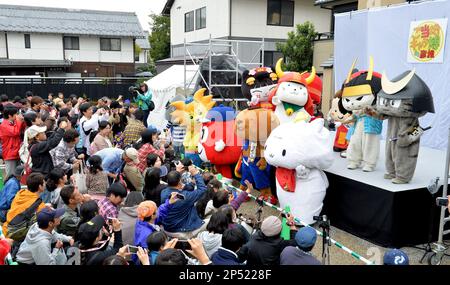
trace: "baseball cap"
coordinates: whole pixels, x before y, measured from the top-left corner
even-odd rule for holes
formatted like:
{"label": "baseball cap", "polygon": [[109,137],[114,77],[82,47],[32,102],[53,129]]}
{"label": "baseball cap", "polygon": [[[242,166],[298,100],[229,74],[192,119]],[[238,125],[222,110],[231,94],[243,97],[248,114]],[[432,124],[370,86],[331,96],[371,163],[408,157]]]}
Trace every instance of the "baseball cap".
{"label": "baseball cap", "polygon": [[281,221],[280,219],[274,216],[269,216],[262,222],[261,226],[261,230],[263,234],[267,237],[272,237],[280,234],[282,228]]}
{"label": "baseball cap", "polygon": [[302,248],[309,248],[313,246],[316,242],[317,238],[317,234],[315,230],[313,228],[309,227],[303,227],[296,233],[295,238],[297,245]]}
{"label": "baseball cap", "polygon": [[125,155],[135,163],[139,163],[138,155],[138,151],[134,148],[128,148],[127,150],[126,148]]}
{"label": "baseball cap", "polygon": [[59,218],[60,217],[65,213],[65,209],[63,208],[56,209],[56,210],[48,208],[43,208],[37,215],[37,222],[40,228],[44,228],[48,227],[49,222],[53,221],[55,218]]}
{"label": "baseball cap", "polygon": [[22,176],[24,171],[24,167],[21,165],[20,165],[16,167],[13,174],[15,175],[13,176],[19,177],[17,176]]}
{"label": "baseball cap", "polygon": [[102,216],[98,215],[97,215],[89,221],[81,225],[78,230],[78,234],[77,236],[80,242],[83,246],[87,247],[91,246],[94,241],[99,235],[100,230],[102,229],[105,224],[105,221]]}
{"label": "baseball cap", "polygon": [[391,249],[385,253],[383,261],[384,265],[409,265],[409,260],[408,255],[404,252],[398,249]]}
{"label": "baseball cap", "polygon": [[47,127],[45,126],[39,127],[41,126],[34,125],[29,128],[28,129],[28,138],[34,138],[40,133],[45,133],[47,129]]}

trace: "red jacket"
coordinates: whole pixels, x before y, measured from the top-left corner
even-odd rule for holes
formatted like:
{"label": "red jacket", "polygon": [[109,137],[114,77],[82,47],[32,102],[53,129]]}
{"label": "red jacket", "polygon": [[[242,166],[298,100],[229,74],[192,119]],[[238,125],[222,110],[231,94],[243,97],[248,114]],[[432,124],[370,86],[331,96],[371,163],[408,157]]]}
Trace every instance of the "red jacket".
{"label": "red jacket", "polygon": [[25,123],[17,119],[13,124],[8,120],[4,119],[0,126],[0,141],[2,145],[2,152],[3,160],[19,160],[19,151],[21,144],[21,133],[25,127]]}

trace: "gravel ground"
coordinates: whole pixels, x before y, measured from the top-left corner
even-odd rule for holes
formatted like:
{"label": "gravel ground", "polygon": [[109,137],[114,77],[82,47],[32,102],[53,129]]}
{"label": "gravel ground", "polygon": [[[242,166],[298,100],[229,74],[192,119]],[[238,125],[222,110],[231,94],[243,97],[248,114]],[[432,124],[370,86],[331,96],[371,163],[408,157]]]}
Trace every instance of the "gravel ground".
{"label": "gravel ground", "polygon": [[[358,237],[341,230],[332,226],[330,230],[330,234],[331,238],[339,242],[343,245],[376,264],[382,264],[384,253],[390,249],[378,246]],[[364,265],[364,262],[358,260],[343,250],[331,244],[330,251],[330,265]],[[410,247],[406,247],[401,249],[409,256],[410,264],[415,265],[421,265],[420,260],[424,254],[423,250]],[[253,200],[248,202],[243,203],[238,211],[238,213],[244,214],[245,216],[254,217],[257,209],[257,205]],[[322,238],[318,237],[315,247],[312,252],[314,256],[321,260],[322,252]],[[281,216],[277,210],[264,206],[262,215],[265,217],[272,215],[277,216]],[[442,265],[450,265],[450,258],[445,256],[442,260]],[[258,197],[258,192],[254,191],[253,195]],[[425,248],[425,245],[418,245],[417,247]],[[424,262],[425,266],[427,263],[426,258]]]}

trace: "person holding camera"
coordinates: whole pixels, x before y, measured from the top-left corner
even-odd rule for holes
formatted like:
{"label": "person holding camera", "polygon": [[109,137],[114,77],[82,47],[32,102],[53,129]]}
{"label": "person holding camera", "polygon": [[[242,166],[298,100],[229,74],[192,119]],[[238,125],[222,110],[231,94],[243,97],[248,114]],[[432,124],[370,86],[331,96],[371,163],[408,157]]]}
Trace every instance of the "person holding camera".
{"label": "person holding camera", "polygon": [[164,201],[168,199],[172,192],[176,192],[181,195],[177,196],[181,201],[175,204],[172,209],[168,214],[167,218],[163,222],[164,228],[169,236],[184,239],[195,237],[200,232],[206,229],[207,222],[203,221],[199,216],[196,209],[195,204],[202,196],[207,189],[207,188],[198,169],[193,165],[189,166],[189,172],[195,180],[196,186],[193,190],[186,190],[180,172],[183,167],[180,162],[177,166],[177,171],[170,172],[167,176],[168,186],[161,194],[161,201]]}
{"label": "person holding camera", "polygon": [[148,127],[147,123],[147,119],[151,110],[152,112],[154,108],[154,104],[152,101],[152,93],[149,89],[147,84],[145,83],[141,83],[139,89],[135,88],[132,89],[134,96],[134,100],[138,105],[139,109],[141,109],[144,113],[143,124],[144,122],[145,127]]}
{"label": "person holding camera", "polygon": [[123,144],[126,145],[131,145],[135,143],[140,139],[142,134],[146,129],[145,125],[142,123],[145,114],[142,110],[138,109],[133,113],[132,114],[130,119],[129,119],[124,131],[122,134],[123,138]]}
{"label": "person holding camera", "polygon": [[295,238],[296,246],[289,246],[284,249],[281,254],[280,259],[280,265],[321,265],[321,262],[315,257],[311,253],[311,252],[315,245],[317,238],[317,234],[315,229],[311,227],[303,227],[296,233]]}

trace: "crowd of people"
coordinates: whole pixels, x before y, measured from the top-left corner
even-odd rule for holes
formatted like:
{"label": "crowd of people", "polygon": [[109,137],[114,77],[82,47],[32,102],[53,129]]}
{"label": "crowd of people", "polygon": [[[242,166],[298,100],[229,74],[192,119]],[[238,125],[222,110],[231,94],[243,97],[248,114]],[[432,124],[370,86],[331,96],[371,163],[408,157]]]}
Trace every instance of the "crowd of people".
{"label": "crowd of people", "polygon": [[[288,214],[285,226],[282,217],[272,216],[265,218],[256,230],[238,219],[237,211],[253,189],[251,184],[247,182],[247,190],[238,195],[229,190],[211,173],[202,173],[187,159],[183,158],[180,146],[179,130],[159,131],[147,123],[147,118],[152,109],[151,92],[143,83],[134,104],[120,97],[115,100],[105,97],[95,102],[73,95],[66,97],[62,92],[55,96],[51,93],[46,100],[28,91],[24,99],[16,98],[12,100],[6,95],[0,95],[0,139],[2,159],[5,166],[5,183],[0,192],[0,264],[41,265],[79,264],[86,265],[280,265],[320,265],[320,261],[311,254],[317,239],[316,231],[310,227],[299,227]],[[282,227],[290,229],[290,238],[282,238]],[[79,260],[73,261],[73,248],[79,251]],[[404,253],[395,252],[392,261]],[[406,254],[402,260],[405,265],[408,261]]]}

